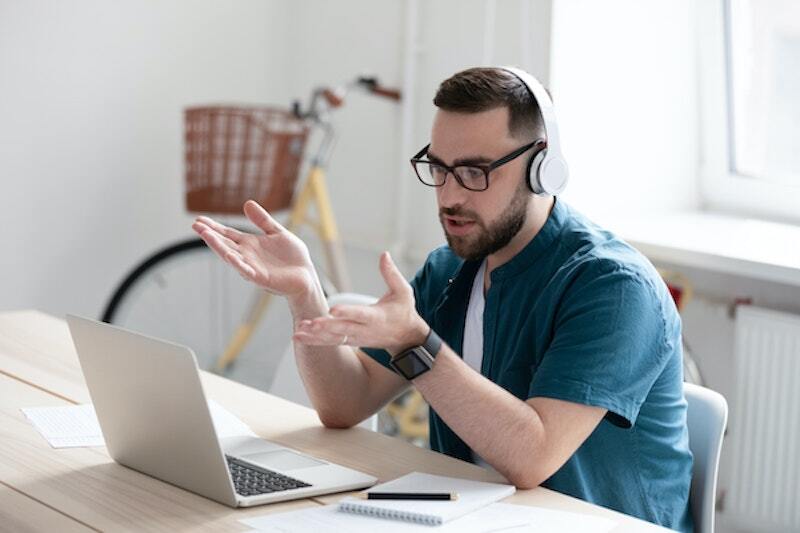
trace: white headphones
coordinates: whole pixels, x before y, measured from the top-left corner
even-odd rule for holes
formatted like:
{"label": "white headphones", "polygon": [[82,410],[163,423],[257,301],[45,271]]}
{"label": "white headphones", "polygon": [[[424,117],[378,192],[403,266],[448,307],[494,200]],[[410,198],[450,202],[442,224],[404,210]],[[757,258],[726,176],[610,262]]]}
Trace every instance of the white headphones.
{"label": "white headphones", "polygon": [[556,196],[564,190],[567,184],[569,174],[567,165],[561,154],[557,123],[555,117],[553,104],[548,94],[544,88],[532,75],[518,68],[506,66],[502,66],[501,69],[507,71],[523,82],[537,103],[543,120],[547,143],[547,148],[542,150],[530,159],[528,166],[528,184],[531,191],[536,194]]}

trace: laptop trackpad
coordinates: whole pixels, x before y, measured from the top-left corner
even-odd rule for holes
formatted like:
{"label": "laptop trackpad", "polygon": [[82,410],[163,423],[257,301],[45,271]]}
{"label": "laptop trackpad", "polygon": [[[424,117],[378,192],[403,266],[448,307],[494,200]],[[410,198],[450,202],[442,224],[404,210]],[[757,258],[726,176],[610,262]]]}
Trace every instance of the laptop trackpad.
{"label": "laptop trackpad", "polygon": [[292,470],[327,464],[325,463],[293,452],[288,450],[278,450],[274,451],[243,455],[239,455],[242,459],[268,469],[281,470]]}

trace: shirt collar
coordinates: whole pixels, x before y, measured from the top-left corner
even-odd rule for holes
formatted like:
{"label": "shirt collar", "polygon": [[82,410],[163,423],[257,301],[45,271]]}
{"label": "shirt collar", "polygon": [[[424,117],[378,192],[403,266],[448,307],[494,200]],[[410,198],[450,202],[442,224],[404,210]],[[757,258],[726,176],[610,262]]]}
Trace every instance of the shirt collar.
{"label": "shirt collar", "polygon": [[[491,272],[490,277],[492,282],[513,276],[525,270],[540,257],[557,239],[570,215],[568,206],[554,197],[554,204],[546,222],[540,230],[522,250],[510,260]],[[476,260],[463,260],[448,281],[448,285],[444,291],[442,303],[454,290],[458,293],[465,289],[467,283],[471,283],[485,259],[484,257]]]}

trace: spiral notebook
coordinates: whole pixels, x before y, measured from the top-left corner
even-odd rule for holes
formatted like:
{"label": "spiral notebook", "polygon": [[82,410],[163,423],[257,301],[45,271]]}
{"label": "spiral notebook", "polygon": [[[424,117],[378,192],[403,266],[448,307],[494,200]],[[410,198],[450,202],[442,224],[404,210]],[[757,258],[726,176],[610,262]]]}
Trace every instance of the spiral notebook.
{"label": "spiral notebook", "polygon": [[460,517],[511,495],[515,492],[515,487],[510,485],[482,482],[414,472],[389,482],[372,487],[369,492],[458,492],[458,499],[454,501],[372,500],[365,500],[353,498],[345,498],[339,504],[340,511],[382,518],[399,520],[430,525],[441,525],[450,520]]}

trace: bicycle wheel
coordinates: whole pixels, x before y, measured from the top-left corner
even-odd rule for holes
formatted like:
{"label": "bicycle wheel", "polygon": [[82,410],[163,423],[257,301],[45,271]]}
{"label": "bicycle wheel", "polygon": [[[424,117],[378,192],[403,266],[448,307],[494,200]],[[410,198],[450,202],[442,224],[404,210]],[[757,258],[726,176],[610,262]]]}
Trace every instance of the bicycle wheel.
{"label": "bicycle wheel", "polygon": [[[192,347],[201,368],[211,369],[228,344],[237,326],[244,320],[252,303],[260,294],[260,289],[240,277],[233,269],[218,258],[201,239],[195,238],[170,245],[148,257],[129,274],[115,291],[103,313],[101,320],[149,335],[165,339]],[[261,389],[269,387],[274,370],[291,339],[292,321],[285,299],[276,297],[271,300],[266,312],[252,337],[240,354],[235,364],[229,367],[225,376]]]}

